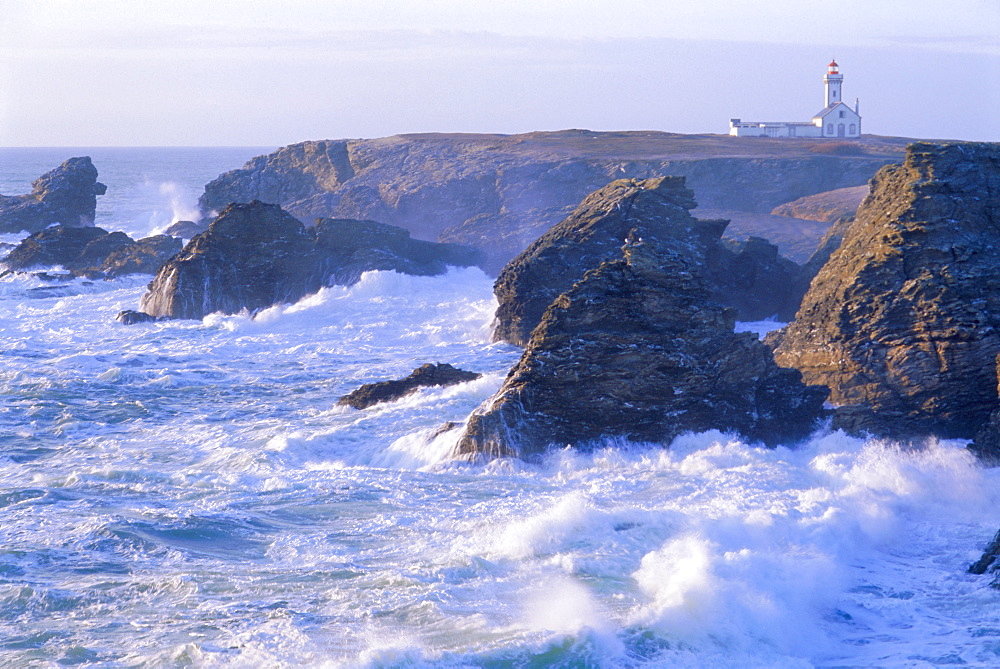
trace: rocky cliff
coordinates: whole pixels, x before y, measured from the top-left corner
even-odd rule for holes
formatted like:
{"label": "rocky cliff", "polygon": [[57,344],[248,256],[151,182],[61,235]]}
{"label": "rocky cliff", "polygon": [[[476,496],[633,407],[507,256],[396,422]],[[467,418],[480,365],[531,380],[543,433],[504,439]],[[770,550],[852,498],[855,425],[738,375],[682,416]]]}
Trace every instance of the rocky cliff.
{"label": "rocky cliff", "polygon": [[487,256],[487,267],[494,273],[547,229],[561,220],[589,193],[615,179],[684,175],[703,206],[765,213],[780,204],[804,195],[865,183],[880,166],[900,158],[902,146],[898,141],[874,138],[861,141],[857,155],[821,155],[811,151],[817,140],[750,138],[646,132],[601,133],[575,130],[517,135],[406,135],[379,139],[303,142],[251,160],[243,168],[226,173],[207,185],[199,204],[207,215],[231,202],[263,201],[277,204],[307,223],[320,216],[371,219],[404,227],[418,237],[479,247]]}
{"label": "rocky cliff", "polygon": [[626,179],[617,180],[591,193],[565,220],[554,226],[503,268],[495,284],[495,291],[498,301],[494,331],[495,339],[524,346],[550,304],[590,270],[607,261],[621,257],[621,244],[630,231],[645,239],[669,238],[699,230],[706,236],[702,244],[706,255],[706,276],[712,298],[724,305],[734,307],[743,320],[757,320],[788,311],[786,304],[788,289],[800,269],[793,262],[779,258],[776,247],[761,239],[754,239],[731,250],[719,241],[728,221],[699,221],[688,213],[695,205],[694,194],[686,187],[684,176],[642,180]]}
{"label": "rocky cliff", "polygon": [[808,435],[819,414],[826,390],[804,386],[797,371],[777,367],[768,349],[750,333],[734,333],[734,312],[711,301],[706,276],[707,242],[716,241],[721,230],[716,224],[692,220],[688,227],[677,226],[673,235],[655,238],[630,233],[621,256],[592,270],[550,305],[518,364],[511,370],[499,392],[471,416],[456,449],[456,456],[529,456],[555,444],[583,447],[607,437],[624,437],[634,441],[666,443],[682,432],[715,429],[736,432],[768,444],[789,443]]}
{"label": "rocky cliff", "polygon": [[777,363],[800,370],[806,382],[830,387],[830,401],[838,405],[836,424],[851,430],[902,438],[933,434],[946,437],[973,438],[997,404],[996,358],[1000,350],[1000,145],[980,143],[926,144],[911,144],[902,165],[884,167],[874,178],[869,196],[864,200],[840,245],[814,279],[793,323],[772,338]]}
{"label": "rocky cliff", "polygon": [[477,256],[471,249],[410,239],[409,233],[399,228],[369,221],[323,219],[310,229],[276,205],[255,201],[248,204],[232,204],[225,208],[204,233],[197,235],[159,271],[140,302],[140,311],[156,318],[200,318],[212,312],[234,313],[246,309],[252,312],[280,303],[292,302],[327,285],[353,283],[365,271],[379,269],[426,275],[443,274],[448,265],[467,266],[475,264]]}
{"label": "rocky cliff", "polygon": [[98,172],[89,157],[77,157],[68,159],[57,168],[41,176],[32,183],[32,190],[30,194],[11,196],[0,195],[0,232],[38,231],[57,223],[70,227],[93,226],[96,208],[96,196],[106,193],[106,186],[97,181]]}

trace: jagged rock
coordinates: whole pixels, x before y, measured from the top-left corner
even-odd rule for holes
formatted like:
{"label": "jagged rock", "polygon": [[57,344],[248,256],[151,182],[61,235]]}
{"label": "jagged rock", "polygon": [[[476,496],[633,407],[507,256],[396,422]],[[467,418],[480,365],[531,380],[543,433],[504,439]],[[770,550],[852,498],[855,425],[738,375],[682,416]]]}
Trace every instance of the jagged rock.
{"label": "jagged rock", "polygon": [[980,430],[997,404],[996,359],[1000,345],[1000,145],[983,143],[919,144],[909,146],[904,165],[884,167],[873,180],[870,195],[863,201],[839,248],[817,274],[792,324],[769,337],[779,364],[799,369],[807,383],[830,386],[830,401],[838,406],[835,425],[851,431],[904,439],[931,434],[948,438],[971,438]]}
{"label": "jagged rock", "polygon": [[68,269],[82,269],[90,265],[81,263],[85,250],[90,243],[108,236],[108,232],[100,228],[92,227],[72,227],[61,225],[56,225],[32,234],[23,240],[3,259],[3,263],[11,270],[23,271],[35,267],[60,265]]}
{"label": "jagged rock", "polygon": [[115,320],[125,325],[131,325],[140,323],[153,322],[162,319],[159,319],[146,313],[132,310],[125,310],[118,313]]}
{"label": "jagged rock", "polygon": [[445,244],[412,239],[405,229],[372,221],[360,221],[349,219],[319,219],[313,229],[317,245],[324,259],[324,271],[328,283],[343,284],[354,284],[366,270],[391,270],[406,274],[430,276],[445,273],[448,266],[469,266],[477,264],[481,259],[481,254],[471,248],[453,244]]}
{"label": "jagged rock", "polygon": [[140,310],[153,316],[175,318],[200,318],[212,312],[236,313],[244,309],[255,312],[276,304],[295,301],[332,283],[354,283],[363,271],[375,269],[392,270],[413,274],[435,275],[444,272],[447,265],[469,266],[475,263],[475,253],[470,249],[411,240],[406,230],[374,222],[324,219],[309,229],[278,206],[255,201],[249,204],[231,204],[212,222],[207,231],[194,237],[181,251],[162,267],[140,302]]}
{"label": "jagged rock", "polygon": [[98,172],[88,157],[69,158],[57,168],[41,176],[33,182],[31,194],[11,196],[0,195],[0,232],[39,231],[57,223],[67,227],[93,226],[96,209],[96,196],[106,193],[106,186],[97,181]]}
{"label": "jagged rock", "polygon": [[757,321],[775,317],[781,321],[791,320],[797,310],[804,292],[796,294],[792,290],[802,271],[799,265],[779,255],[778,248],[767,240],[757,237],[752,237],[740,244],[725,245],[717,244],[711,248],[708,259],[708,277],[712,299],[722,304],[736,309],[738,319],[744,321]]}
{"label": "jagged rock", "polygon": [[198,234],[207,230],[208,223],[197,222],[184,220],[173,222],[164,232],[163,234],[174,237],[178,237],[189,240]]}
{"label": "jagged rock", "polygon": [[99,271],[110,277],[132,274],[156,274],[163,265],[172,257],[181,251],[182,244],[179,238],[164,234],[139,239],[129,244],[119,246],[111,251],[100,264]]}
{"label": "jagged rock", "polygon": [[707,248],[720,231],[717,223],[683,219],[674,221],[673,234],[641,239],[637,231],[630,233],[621,258],[602,263],[554,301],[535,330],[519,363],[511,370],[499,392],[472,415],[456,448],[456,456],[532,455],[553,444],[583,447],[605,437],[625,437],[633,441],[668,442],[682,432],[715,429],[735,432],[770,445],[793,442],[808,435],[821,411],[825,390],[804,386],[797,371],[777,367],[768,349],[750,333],[734,333],[735,312],[711,301],[705,276]]}
{"label": "jagged rock", "polygon": [[832,190],[803,197],[780,205],[771,211],[773,215],[832,223],[836,223],[846,218],[853,219],[857,209],[869,192],[869,187],[864,185]]}
{"label": "jagged rock", "polygon": [[763,142],[758,139],[650,132],[599,132],[570,130],[509,135],[440,134],[407,135],[375,139],[302,142],[251,160],[243,168],[226,173],[207,185],[199,204],[206,215],[228,203],[259,200],[280,205],[304,222],[311,223],[317,216],[376,220],[406,228],[416,237],[473,246],[486,254],[485,267],[495,273],[549,228],[566,217],[586,195],[614,179],[685,175],[704,207],[767,213],[780,204],[804,195],[865,183],[881,165],[900,159],[903,142],[889,138],[865,138],[875,151],[854,156],[818,155],[811,151],[816,140],[789,138],[780,142]]}
{"label": "jagged rock", "polygon": [[[983,555],[973,564],[968,569],[968,573],[978,575],[989,573],[997,574],[1000,570],[1000,563],[997,562],[1000,557],[1000,532],[997,533],[985,549]],[[992,587],[1000,589],[1000,575],[997,575],[991,584]]]}
{"label": "jagged rock", "polygon": [[427,363],[416,369],[408,376],[402,379],[366,384],[339,399],[338,404],[363,409],[379,403],[396,400],[415,391],[421,387],[434,386],[446,386],[478,379],[482,375],[456,368],[446,363],[429,364]]}
{"label": "jagged rock", "polygon": [[694,195],[685,185],[684,176],[643,180],[617,180],[592,193],[563,221],[549,230],[506,266],[495,283],[495,293],[498,299],[494,335],[495,339],[523,346],[553,300],[567,290],[589,270],[610,259],[621,257],[621,243],[632,229],[642,238],[649,239],[676,235],[676,229],[699,230],[708,254],[708,276],[712,295],[724,305],[733,306],[743,320],[758,320],[789,310],[784,301],[799,266],[778,256],[777,248],[764,240],[753,239],[740,246],[736,253],[718,242],[728,222],[723,220],[699,221],[688,213],[695,206]]}
{"label": "jagged rock", "polygon": [[[997,402],[986,421],[980,428],[975,436],[973,443],[969,444],[968,448],[973,453],[984,463],[991,466],[1000,465],[1000,402]],[[995,368],[998,378],[1000,378],[1000,354],[995,361]],[[1000,386],[998,386],[998,398],[1000,398]]]}
{"label": "jagged rock", "polygon": [[138,273],[154,274],[164,262],[181,248],[179,240],[164,236],[145,238],[135,242],[123,232],[109,233],[101,228],[91,227],[71,227],[56,225],[28,236],[4,258],[3,262],[10,270],[23,271],[36,267],[59,265],[70,271],[66,278],[77,276],[87,276],[91,278],[111,278],[127,274]]}

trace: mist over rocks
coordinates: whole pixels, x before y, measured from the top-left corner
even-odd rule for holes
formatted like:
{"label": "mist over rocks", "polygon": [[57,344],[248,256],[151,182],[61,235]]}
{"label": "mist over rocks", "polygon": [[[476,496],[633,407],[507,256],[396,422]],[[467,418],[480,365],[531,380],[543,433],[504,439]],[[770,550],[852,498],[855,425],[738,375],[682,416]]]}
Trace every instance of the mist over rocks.
{"label": "mist over rocks", "polygon": [[690,226],[669,237],[643,238],[636,232],[630,233],[620,256],[590,271],[551,304],[533,332],[522,357],[508,375],[498,393],[472,414],[454,452],[457,457],[496,456],[531,456],[552,445],[584,447],[607,437],[624,437],[633,441],[666,443],[685,431],[724,430],[772,445],[792,443],[809,435],[821,413],[826,389],[805,386],[796,370],[778,368],[768,348],[751,333],[734,333],[735,311],[712,301],[706,279],[706,255],[719,230],[716,223],[693,220]]}
{"label": "mist over rocks", "polygon": [[355,283],[365,270],[392,270],[407,274],[434,275],[445,273],[448,266],[472,266],[479,256],[471,249],[411,239],[407,230],[371,221],[321,219],[310,229],[277,205],[255,201],[248,204],[233,203],[226,207],[204,232],[197,235],[159,271],[140,301],[139,311],[154,317],[198,319],[212,312],[235,313],[245,309],[252,313],[276,304],[293,302],[328,285]]}
{"label": "mist over rocks", "polygon": [[181,250],[181,240],[165,235],[161,235],[134,240],[122,232],[111,232],[95,227],[73,227],[55,225],[34,233],[23,240],[0,262],[11,271],[27,271],[37,267],[61,266],[70,271],[70,276],[87,276],[93,278],[111,278],[136,273],[154,274],[172,256]]}
{"label": "mist over rocks", "polygon": [[89,156],[69,158],[58,167],[42,175],[32,183],[32,192],[24,195],[0,195],[0,232],[37,232],[55,223],[68,227],[93,226],[96,212],[96,196],[105,194],[107,186],[97,181],[98,173]]}
{"label": "mist over rocks", "polygon": [[705,273],[711,299],[736,309],[738,319],[759,320],[778,314],[793,313],[796,305],[787,305],[788,292],[800,269],[796,264],[779,256],[776,247],[763,239],[755,238],[731,248],[719,242],[728,220],[697,220],[688,212],[696,206],[693,192],[687,188],[684,176],[642,180],[624,179],[615,181],[588,195],[569,217],[553,227],[504,267],[495,284],[498,306],[494,327],[495,340],[524,346],[550,304],[590,270],[606,261],[621,257],[621,244],[630,233],[644,239],[663,239],[695,234],[702,240],[697,252],[705,256]]}
{"label": "mist over rocks", "polygon": [[319,217],[370,219],[403,227],[419,238],[477,247],[485,254],[485,268],[494,274],[553,225],[564,219],[587,194],[621,177],[642,179],[670,175],[686,176],[703,207],[768,213],[776,206],[805,195],[866,183],[880,166],[901,159],[902,142],[887,138],[864,138],[855,155],[822,155],[812,151],[817,140],[753,138],[649,132],[599,132],[569,130],[508,135],[462,134],[414,134],[373,139],[301,142],[256,158],[208,183],[199,204],[206,216],[232,202],[263,201],[278,204],[305,223]]}
{"label": "mist over rocks", "polygon": [[987,143],[916,143],[908,147],[904,163],[880,169],[841,244],[815,277],[792,324],[769,337],[779,364],[800,370],[807,383],[828,386],[837,409],[834,425],[850,431],[903,439],[932,435],[970,439],[981,431],[998,403],[996,363],[1000,343],[1000,145]]}

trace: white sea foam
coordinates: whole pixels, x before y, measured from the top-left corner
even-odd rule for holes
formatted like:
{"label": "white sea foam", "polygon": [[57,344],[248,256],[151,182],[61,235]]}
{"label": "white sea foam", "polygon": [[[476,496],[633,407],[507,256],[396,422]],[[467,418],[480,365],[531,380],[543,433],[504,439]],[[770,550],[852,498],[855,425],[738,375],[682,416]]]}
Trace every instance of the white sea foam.
{"label": "white sea foam", "polygon": [[[433,278],[369,272],[353,287],[337,287],[258,313],[123,326],[112,321],[117,311],[135,307],[149,277],[67,282],[58,294],[31,293],[39,281],[21,274],[0,279],[0,393],[0,509],[0,663],[15,666],[77,662],[113,666],[876,666],[997,665],[1000,653],[1000,593],[964,571],[1000,524],[1000,472],[981,468],[958,442],[932,441],[915,450],[823,430],[797,449],[763,449],[718,432],[682,435],[667,447],[611,441],[595,451],[556,450],[534,464],[504,458],[480,465],[447,460],[461,430],[441,430],[446,422],[460,423],[498,388],[520,350],[491,342],[492,281],[476,269]],[[404,376],[424,362],[447,362],[485,375],[476,381],[416,393],[363,411],[336,406],[337,399],[361,384]]]}

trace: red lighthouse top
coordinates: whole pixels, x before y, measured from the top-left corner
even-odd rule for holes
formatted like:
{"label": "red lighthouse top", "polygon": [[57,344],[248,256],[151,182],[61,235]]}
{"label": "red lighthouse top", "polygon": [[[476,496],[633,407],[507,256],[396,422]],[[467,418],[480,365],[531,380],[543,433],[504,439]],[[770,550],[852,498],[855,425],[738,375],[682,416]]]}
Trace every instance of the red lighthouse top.
{"label": "red lighthouse top", "polygon": [[835,60],[831,60],[831,61],[828,67],[829,67],[829,73],[833,73],[834,74],[839,73],[839,67]]}

